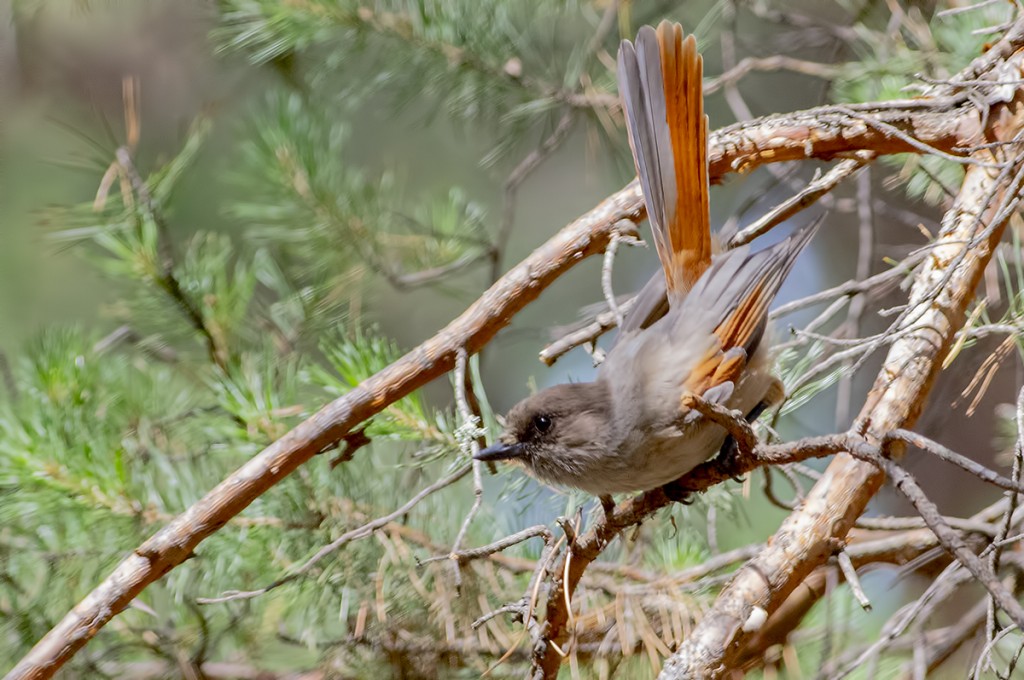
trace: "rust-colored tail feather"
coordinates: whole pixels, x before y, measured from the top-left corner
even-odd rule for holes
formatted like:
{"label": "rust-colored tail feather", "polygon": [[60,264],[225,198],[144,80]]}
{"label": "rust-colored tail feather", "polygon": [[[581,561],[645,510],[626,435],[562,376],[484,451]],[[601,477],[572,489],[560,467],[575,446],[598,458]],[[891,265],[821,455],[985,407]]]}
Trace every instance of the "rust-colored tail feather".
{"label": "rust-colored tail feather", "polygon": [[619,53],[619,82],[630,142],[654,234],[654,239],[671,298],[684,297],[711,262],[711,242],[708,192],[707,121],[703,108],[702,83],[703,61],[697,50],[694,36],[683,37],[682,26],[663,21],[656,31],[648,27],[641,28],[634,44],[623,40]]}
{"label": "rust-colored tail feather", "polygon": [[689,391],[699,394],[723,380],[730,380],[739,375],[747,359],[757,351],[765,332],[769,307],[804,247],[809,243],[823,220],[819,218],[779,243],[752,254],[745,248],[731,251],[718,259],[685,302],[684,318],[709,318],[715,323],[714,333],[718,341],[694,367],[686,384]]}

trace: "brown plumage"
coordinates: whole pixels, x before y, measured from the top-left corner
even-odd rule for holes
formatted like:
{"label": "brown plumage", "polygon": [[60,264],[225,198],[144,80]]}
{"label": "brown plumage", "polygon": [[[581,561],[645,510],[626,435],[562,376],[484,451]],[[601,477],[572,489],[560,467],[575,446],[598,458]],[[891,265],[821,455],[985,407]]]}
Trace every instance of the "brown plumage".
{"label": "brown plumage", "polygon": [[704,113],[702,92],[703,60],[697,51],[695,36],[683,38],[681,25],[662,22],[656,31],[648,27],[641,28],[634,45],[625,40],[620,48],[618,73],[630,144],[647,205],[655,243],[670,295],[685,295],[710,264],[712,256],[708,192],[707,119]]}
{"label": "brown plumage", "polygon": [[519,460],[531,474],[545,481],[573,486],[598,495],[649,489],[671,482],[718,453],[725,439],[725,431],[682,404],[683,397],[691,393],[749,414],[780,395],[780,383],[771,373],[764,339],[769,305],[817,226],[816,222],[775,245],[753,253],[746,246],[712,258],[708,208],[707,125],[701,94],[702,62],[693,36],[683,37],[680,25],[664,23],[656,31],[646,26],[639,31],[635,44],[623,40],[619,54],[620,90],[632,148],[663,273],[663,284],[649,284],[641,295],[647,303],[667,298],[668,306],[640,303],[640,310],[622,329],[594,382],[554,386],[520,402],[509,412],[501,441],[479,453],[478,460]]}

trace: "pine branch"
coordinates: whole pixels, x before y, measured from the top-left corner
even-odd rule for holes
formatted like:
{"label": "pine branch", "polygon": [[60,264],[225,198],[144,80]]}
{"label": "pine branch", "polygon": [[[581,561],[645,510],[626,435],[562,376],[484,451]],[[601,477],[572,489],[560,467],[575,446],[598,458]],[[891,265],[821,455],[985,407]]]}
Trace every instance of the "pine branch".
{"label": "pine branch", "polygon": [[154,275],[153,281],[181,311],[192,327],[205,341],[210,360],[221,369],[226,369],[228,357],[227,349],[218,342],[214,334],[207,325],[200,310],[191,298],[185,293],[175,272],[175,258],[170,235],[165,221],[148,188],[136,168],[129,148],[122,146],[116,150],[116,158],[145,213],[157,226],[159,269]]}
{"label": "pine branch", "polygon": [[[480,350],[512,317],[579,260],[602,251],[619,220],[640,220],[642,209],[638,187],[633,183],[566,228],[503,277],[470,308],[436,336],[326,407],[262,452],[132,554],[13,669],[10,678],[48,677],[144,588],[189,557],[197,545],[274,484],[318,452],[335,445],[357,425],[396,400],[453,368],[459,347],[472,354]],[[711,138],[712,176],[718,178],[731,171],[750,169],[764,163],[807,158],[824,158],[860,151],[879,153],[922,152],[921,145],[954,154],[968,140],[981,140],[983,129],[972,100],[940,91],[933,98],[847,107],[855,116],[830,106],[794,114],[773,116],[720,130]],[[965,307],[971,284],[987,259],[986,245],[998,235],[1006,214],[1001,214],[978,247],[962,257],[963,264],[952,268],[948,287],[955,292],[951,319]],[[963,215],[952,213],[940,243],[957,244],[982,232]],[[987,160],[970,159],[967,171],[973,193],[964,190],[963,199],[977,199],[989,185]],[[986,56],[990,67],[1016,50],[1023,32],[1016,30]],[[931,266],[918,276],[917,299],[936,284],[947,285],[942,278],[947,269]],[[855,486],[858,499],[865,502],[881,479],[875,468],[857,474],[871,483]],[[898,340],[889,355],[895,358],[925,342],[919,331]],[[903,363],[892,368],[904,383],[925,384],[928,378],[904,369]],[[815,552],[786,578],[800,578],[823,553]],[[863,465],[841,458],[837,469],[864,470]],[[813,526],[799,526],[800,537],[816,540]],[[700,635],[715,625],[712,615],[697,629]],[[946,328],[950,321],[943,316],[934,321],[937,328]],[[825,530],[844,528],[842,522],[826,524]],[[904,393],[899,404],[908,409],[910,402]],[[831,503],[832,510],[848,507],[843,503]],[[866,125],[865,115],[881,125]],[[745,569],[738,580],[752,578]],[[902,131],[902,136],[890,135],[893,129]],[[998,98],[988,102],[996,110]]]}
{"label": "pine branch", "polygon": [[[873,389],[856,422],[870,438],[878,438],[891,429],[911,427],[918,416],[945,354],[952,345],[976,286],[1008,220],[1021,198],[1020,157],[1001,155],[1007,169],[994,174],[980,164],[969,166],[956,203],[943,219],[943,227],[922,270],[917,274],[910,298],[912,314],[904,317],[901,330],[907,331],[894,342]],[[799,509],[790,515],[775,535],[770,548],[736,576],[681,649],[664,665],[662,678],[720,677],[733,663],[752,634],[743,625],[753,608],[773,612],[796,585],[832,551],[831,546],[841,540],[885,479],[884,473],[873,465],[841,454],[834,460]],[[1019,51],[1024,42],[1024,19],[1020,19],[995,50],[1019,71],[1024,55]],[[1024,126],[1024,118],[1019,101],[1000,110],[999,139],[1013,139]],[[979,151],[976,156],[987,164],[992,154]],[[971,67],[961,75],[973,75]]]}

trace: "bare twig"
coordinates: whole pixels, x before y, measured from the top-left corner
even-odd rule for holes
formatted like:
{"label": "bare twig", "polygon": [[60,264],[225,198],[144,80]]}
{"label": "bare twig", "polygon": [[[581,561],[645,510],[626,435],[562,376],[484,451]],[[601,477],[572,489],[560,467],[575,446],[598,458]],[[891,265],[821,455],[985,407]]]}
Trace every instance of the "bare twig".
{"label": "bare twig", "polygon": [[[856,281],[869,278],[874,254],[874,218],[872,210],[872,197],[871,174],[866,171],[857,177],[857,195],[859,226],[858,243],[858,252],[855,276]],[[853,375],[849,372],[845,372],[840,379],[837,390],[835,423],[837,428],[847,427],[853,394]],[[866,304],[865,296],[856,296],[851,298],[846,321],[841,327],[841,333],[850,337],[860,337],[861,320]]]}
{"label": "bare twig", "polygon": [[[832,680],[838,680],[856,669],[863,669],[864,664],[895,643],[912,623],[924,620],[965,582],[972,577],[954,560],[931,584],[918,600],[894,614],[884,626],[878,639],[866,648],[846,653],[843,660],[832,662],[824,675]],[[924,528],[861,543],[855,542],[845,548],[856,567],[862,567],[874,562],[888,562],[910,568],[934,551],[939,542],[930,529]],[[797,589],[771,617],[767,628],[775,628],[774,636],[761,633],[749,644],[744,659],[766,648],[769,643],[782,641],[810,608],[822,593],[812,585]],[[986,526],[979,534],[990,535],[993,527],[990,523],[1001,515],[1007,505],[1004,499],[977,513],[965,521]],[[819,569],[810,575],[805,585],[818,578]],[[785,619],[781,622],[776,621],[780,617]]]}
{"label": "bare twig", "polygon": [[237,600],[257,597],[302,577],[322,560],[350,542],[367,537],[397,519],[406,515],[424,499],[463,478],[470,472],[471,466],[466,465],[458,469],[453,473],[426,487],[393,512],[373,520],[357,528],[345,533],[330,543],[324,546],[298,568],[286,575],[259,589],[247,591],[230,591],[221,596],[212,598],[197,598],[198,604],[217,604]]}
{"label": "bare twig", "polygon": [[961,6],[951,7],[937,12],[935,16],[942,18],[976,10],[994,4],[1003,3],[1005,0],[980,0],[982,1]]}
{"label": "bare twig", "polygon": [[[1008,505],[999,530],[993,540],[993,549],[989,559],[989,568],[995,573],[999,572],[1003,547],[1012,527],[1012,520],[1020,499],[1019,491],[1008,490],[1006,496]],[[1014,446],[1014,455],[1011,476],[1011,481],[1020,486],[1022,471],[1024,464],[1024,387],[1018,393],[1015,414],[1015,421],[1017,432],[1017,437]],[[986,634],[991,644],[996,635],[996,601],[990,595],[986,618]]]}
{"label": "bare twig", "polygon": [[845,550],[839,552],[837,556],[837,560],[841,570],[851,590],[861,607],[866,611],[870,611],[872,607],[870,601],[864,592],[849,554]]}
{"label": "bare twig", "polygon": [[771,229],[813,204],[823,196],[833,190],[844,180],[855,175],[864,168],[867,162],[871,160],[871,154],[864,154],[864,159],[847,159],[839,162],[823,176],[812,181],[797,194],[778,205],[752,223],[735,234],[728,243],[730,248],[751,242]]}
{"label": "bare twig", "polygon": [[[963,616],[954,625],[940,631],[942,633],[937,640],[931,641],[927,644],[926,653],[924,664],[926,674],[933,671],[953,654],[965,643],[975,636],[984,621],[986,606],[986,602],[982,600]],[[919,674],[913,675],[909,665],[904,670],[904,680],[909,680],[919,678]]]}
{"label": "bare twig", "polygon": [[925,253],[921,252],[911,256],[892,268],[861,281],[851,280],[829,289],[819,292],[780,306],[772,311],[771,317],[776,318],[786,315],[807,307],[839,297],[856,295],[875,289],[884,289],[897,283],[911,274],[914,270],[925,258]]}
{"label": "bare twig", "polygon": [[[511,613],[514,617],[523,622],[526,630],[532,637],[535,655],[538,644],[542,644],[542,636],[541,627],[536,618],[536,604],[538,600],[540,588],[546,576],[564,538],[555,540],[549,532],[545,537],[545,546],[522,599],[515,603],[511,603],[489,613],[485,614],[472,623],[472,628],[477,629],[500,614]],[[499,665],[509,656],[518,644],[517,641],[494,666]]]}
{"label": "bare twig", "polygon": [[619,235],[614,235],[611,240],[605,252],[602,269],[601,283],[606,302],[615,320],[615,325],[621,327],[623,323],[623,314],[616,302],[612,280],[612,276],[614,261],[620,239]]}
{"label": "bare twig", "polygon": [[[539,359],[548,366],[553,365],[555,361],[563,355],[576,347],[595,341],[600,336],[618,325],[617,317],[612,311],[608,310],[597,315],[592,322],[563,336],[551,343],[540,352]],[[620,316],[626,316],[636,302],[637,297],[632,297],[617,305]]]}
{"label": "bare twig", "polygon": [[721,75],[705,83],[703,90],[705,95],[712,94],[726,85],[732,85],[750,73],[756,71],[768,72],[784,70],[829,80],[834,79],[841,71],[841,67],[833,64],[825,64],[798,59],[784,55],[773,55],[765,58],[747,57],[741,60],[737,64]]}
{"label": "bare twig", "polygon": [[[466,393],[473,390],[468,371],[468,355],[463,347],[456,351],[456,364],[453,378],[454,382],[457,408],[462,421],[458,435],[461,446],[472,462],[474,501],[461,526],[452,547],[452,556],[458,553],[474,518],[481,507],[483,498],[482,463],[474,458],[480,450],[484,432],[480,429],[481,421],[479,413],[474,413],[470,406]],[[452,561],[456,591],[460,593],[462,584],[461,563],[457,558]]]}
{"label": "bare twig", "polygon": [[972,676],[972,680],[979,680],[983,669],[987,667],[992,667],[992,661],[991,656],[994,648],[1004,637],[1013,632],[1019,631],[1020,625],[1013,624],[1001,630],[990,639],[979,655]]}
{"label": "bare twig", "polygon": [[545,525],[537,525],[518,532],[487,545],[476,548],[453,552],[448,555],[429,558],[423,561],[424,565],[438,560],[450,559],[462,564],[503,551],[513,546],[535,537],[540,537],[547,541],[552,539],[551,531]]}
{"label": "bare twig", "polygon": [[999,605],[1018,626],[1024,624],[1024,608],[999,580],[990,567],[968,548],[961,537],[953,529],[946,525],[936,507],[925,495],[911,475],[895,462],[881,456],[871,456],[871,462],[883,469],[892,480],[894,485],[915,508],[938,538],[943,547],[958,559],[964,567],[986,588]]}
{"label": "bare twig", "polygon": [[[638,220],[644,212],[635,181],[594,210],[567,227],[512,270],[439,334],[324,408],[247,463],[130,555],[11,670],[10,680],[49,677],[141,591],[191,555],[199,543],[313,455],[339,442],[350,430],[396,400],[453,368],[459,346],[471,354],[480,350],[512,316],[582,258],[604,251],[614,224],[621,219]],[[731,171],[745,171],[766,163],[811,158],[825,159],[862,150],[880,154],[919,151],[921,146],[946,151],[982,140],[986,131],[1006,140],[1017,123],[999,119],[1000,103],[994,97],[991,130],[985,130],[975,102],[961,92],[946,91],[939,87],[925,97],[846,107],[825,107],[749,121],[717,131],[709,138],[710,176],[716,179]],[[986,213],[987,230],[980,230],[960,206],[947,215],[935,259],[920,272],[915,302],[921,299],[920,287],[942,282],[943,297],[925,319],[929,328],[899,339],[890,352],[889,371],[867,413],[882,428],[912,423],[917,400],[906,395],[921,394],[933,375],[929,361],[910,360],[919,346],[926,355],[943,345],[947,325],[959,319],[978,266],[985,263],[1006,219]],[[787,521],[780,536],[799,534],[812,544],[833,530],[842,535],[881,481],[879,475],[844,459],[825,478],[835,491],[859,489],[840,500],[812,492],[798,518]],[[1014,55],[1024,41],[1024,23],[1017,23],[1005,37],[958,75],[961,80],[977,79]],[[791,579],[798,579],[819,561],[820,553],[811,550],[794,568],[776,571],[776,565],[766,564],[768,574],[788,573],[787,577],[771,584],[771,598],[757,585],[751,592],[769,608],[785,594]],[[1005,186],[980,172],[987,169],[974,163],[968,167],[960,205],[966,205],[990,189]],[[588,558],[575,551],[570,578],[576,578],[621,527],[601,531]],[[943,246],[981,235],[981,240],[946,270]],[[716,642],[707,633],[722,612],[722,604],[699,627],[690,641]],[[722,598],[727,602],[752,577],[743,570]],[[830,510],[806,523],[822,500],[835,500]],[[881,125],[871,126],[849,112],[869,116]],[[718,667],[722,656],[715,654],[703,658]],[[623,512],[636,513],[642,506],[630,504]],[[733,649],[730,645],[714,643],[717,650]],[[896,395],[902,406],[888,406]]]}
{"label": "bare twig", "polygon": [[[930,258],[918,273],[910,295],[911,307],[919,310],[910,327],[904,318],[873,388],[857,422],[874,438],[891,429],[913,425],[941,365],[941,357],[953,341],[975,289],[1006,222],[1000,202],[1012,182],[1008,176],[990,174],[989,169],[977,164],[968,166],[959,197],[945,217]],[[730,666],[749,635],[742,625],[754,607],[772,612],[807,574],[831,554],[835,541],[843,539],[885,477],[874,466],[838,455],[801,506],[785,520],[768,548],[746,568],[741,569],[685,643],[663,668],[662,678],[720,677]],[[1024,35],[1024,20],[1019,21],[1001,44],[993,47],[1003,60],[1013,54],[1019,69],[1019,49]],[[1022,125],[1016,107],[1002,108],[999,139],[1013,138]],[[992,64],[987,54],[962,72],[962,77],[977,77],[975,70]],[[997,195],[996,201],[984,201],[987,195]],[[933,293],[940,285],[941,297]]]}
{"label": "bare twig", "polygon": [[932,155],[957,164],[966,165],[978,165],[986,168],[999,170],[1003,167],[999,164],[979,159],[972,156],[960,156],[946,152],[918,139],[898,128],[871,115],[865,114],[847,107],[840,106],[835,109],[841,113],[861,121],[883,133],[899,139],[903,141],[918,151],[926,155]]}
{"label": "bare twig", "polygon": [[1024,487],[1018,482],[1005,477],[965,456],[943,446],[919,434],[900,429],[896,429],[886,434],[883,438],[883,442],[898,441],[913,445],[961,468],[985,482],[1011,492],[1024,493]]}
{"label": "bare twig", "polygon": [[555,151],[560,147],[572,129],[576,118],[576,112],[569,108],[562,115],[551,132],[538,147],[532,150],[519,162],[506,179],[503,189],[504,193],[502,219],[489,253],[491,264],[491,280],[496,282],[501,274],[502,260],[515,223],[516,202],[519,188],[526,179]]}
{"label": "bare twig", "polygon": [[429,284],[447,278],[456,273],[464,270],[489,257],[488,253],[469,253],[449,263],[413,272],[398,271],[379,262],[376,268],[379,273],[384,276],[396,290],[406,290]]}

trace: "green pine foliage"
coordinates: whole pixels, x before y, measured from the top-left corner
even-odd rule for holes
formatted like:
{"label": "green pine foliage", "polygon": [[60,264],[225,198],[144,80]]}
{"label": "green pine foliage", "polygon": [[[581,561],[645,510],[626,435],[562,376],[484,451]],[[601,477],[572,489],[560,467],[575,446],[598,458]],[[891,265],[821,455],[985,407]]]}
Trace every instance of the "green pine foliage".
{"label": "green pine foliage", "polygon": [[[493,141],[480,165],[507,173],[566,117],[609,157],[625,158],[611,59],[620,36],[677,11],[678,3],[620,3],[610,25],[597,35],[609,4],[579,0],[378,0],[219,0],[209,42],[224,59],[239,59],[270,84],[234,118],[209,111],[187,127],[172,154],[130,148],[137,172],[111,165],[122,139],[88,139],[87,167],[99,189],[93,202],[48,211],[54,241],[87,257],[109,280],[112,302],[94,323],[44,329],[0,369],[0,659],[17,659],[134,548],[289,429],[401,356],[404,349],[372,323],[388,310],[366,311],[373,285],[404,291],[462,274],[476,292],[489,283],[478,265],[494,261],[501,217],[465,187],[416,190],[400,168],[370,168],[352,152],[352,111],[373,100],[397,118],[408,105]],[[268,671],[328,668],[340,677],[479,677],[510,649],[515,651],[492,675],[521,677],[529,652],[522,626],[501,616],[476,632],[470,625],[480,614],[521,599],[542,546],[538,538],[462,568],[458,594],[450,560],[426,561],[448,554],[473,503],[468,454],[472,436],[499,430],[471,361],[481,422],[463,423],[451,399],[416,392],[392,404],[366,424],[367,449],[324,451],[263,496],[199,546],[195,556],[150,588],[77,656],[70,670],[79,677],[122,677],[136,661],[240,661]],[[627,658],[592,650],[581,677],[646,677],[665,644],[653,631],[688,630],[716,591],[673,583],[670,575],[705,561],[712,553],[704,523],[710,508],[736,525],[749,524],[734,485],[721,485],[690,506],[673,508],[603,552],[602,562],[662,578],[626,578],[603,571],[576,594],[590,626],[584,646],[621,645]],[[915,72],[945,78],[978,52],[971,28],[1005,19],[1005,7],[925,23],[929,33],[887,36],[867,18],[855,26],[864,43],[832,91],[840,103],[904,96]],[[527,526],[593,507],[582,494],[554,495],[505,467],[495,477],[485,473],[486,499],[461,547],[481,546]],[[778,360],[788,386],[796,388],[782,413],[798,409],[851,371],[848,364],[807,377],[827,349],[818,341],[788,349]],[[204,154],[223,154],[215,186],[223,229],[180,222],[181,206],[197,188],[187,181]],[[939,201],[943,184],[955,185],[961,168],[938,158],[900,159],[909,195]],[[461,480],[300,572],[325,545],[405,504],[422,488],[455,473]],[[1024,314],[1020,260],[1002,260],[1011,308],[998,324],[1018,323]],[[286,580],[264,594],[212,603],[220,595],[264,588]],[[31,13],[37,3],[21,2],[18,12]],[[717,21],[722,4],[704,8]],[[998,323],[979,313],[976,325]]]}
{"label": "green pine foliage", "polygon": [[565,107],[588,109],[580,83],[591,81],[602,91],[613,90],[611,75],[586,49],[598,9],[587,2],[548,0],[521,3],[498,0],[459,0],[447,1],[393,0],[372,3],[326,0],[292,3],[269,0],[221,0],[222,25],[213,35],[223,51],[242,53],[255,64],[273,64],[294,78],[297,71],[310,91],[337,91],[339,102],[380,92],[390,95],[395,111],[410,105],[428,103],[436,114],[474,126],[485,124],[489,134],[498,133],[496,149],[504,152],[522,142],[525,134],[538,125],[551,124]]}
{"label": "green pine foliage", "polygon": [[[531,127],[541,130],[577,94],[584,67],[607,89],[612,76],[593,59],[576,56],[599,15],[581,4],[553,2],[529,8],[499,1],[359,7],[356,3],[224,2],[212,43],[291,74],[251,104],[241,126],[202,116],[186,131],[175,154],[161,160],[129,148],[136,170],[112,166],[119,134],[85,139],[99,191],[90,203],[49,210],[55,241],[80,252],[110,279],[118,299],[94,326],[47,329],[10,364],[0,410],[0,564],[0,658],[17,659],[131,550],[296,423],[400,356],[401,348],[360,319],[364,287],[375,279],[404,289],[444,278],[492,255],[493,218],[465,190],[453,186],[434,195],[408,192],[394,170],[365,170],[349,155],[347,114],[356,100],[385,92],[397,111],[412,97],[433,99],[439,113],[498,132],[511,149]],[[405,503],[419,489],[466,468],[466,429],[449,403],[431,404],[418,392],[392,405],[367,424],[368,450],[324,452],[204,542],[193,558],[149,589],[73,661],[72,674],[119,677],[136,661],[244,659],[258,669],[329,667],[361,677],[391,668],[387,645],[400,641],[429,649],[455,631],[453,643],[478,640],[469,627],[487,601],[492,608],[521,597],[530,574],[489,565],[464,567],[462,595],[456,598],[449,562],[420,563],[449,549],[473,500],[464,483],[431,496],[377,532],[346,544],[298,578],[261,596],[215,604],[200,603],[232,591],[258,589],[291,576],[326,544]],[[237,140],[224,165],[221,212],[238,229],[226,233],[178,223],[178,208],[191,188],[183,181],[227,124]],[[482,650],[411,655],[425,677],[440,667],[479,675],[515,641],[514,624],[498,619]],[[519,528],[514,515],[473,522],[463,545],[482,545]],[[504,475],[512,498],[536,497],[518,475]],[[505,551],[512,558],[538,558],[541,546],[529,543]],[[496,427],[484,394],[479,394],[485,426]],[[336,97],[310,96],[329,83]],[[361,63],[360,78],[347,72]]]}
{"label": "green pine foliage", "polygon": [[[986,29],[1003,24],[1011,19],[1014,9],[1011,3],[991,3],[968,12],[927,17],[914,7],[909,8],[898,30],[889,30],[886,25],[887,15],[855,25],[858,39],[852,46],[856,57],[845,65],[833,85],[833,95],[838,102],[854,103],[909,98],[917,95],[934,82],[946,80],[983,52],[992,35]],[[938,206],[951,199],[950,187],[958,187],[963,176],[963,166],[935,156],[906,154],[883,158],[883,162],[899,169],[894,184],[903,187],[908,197]]]}

